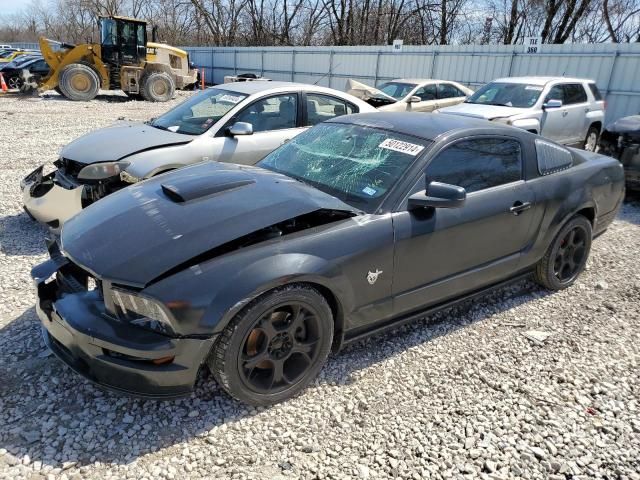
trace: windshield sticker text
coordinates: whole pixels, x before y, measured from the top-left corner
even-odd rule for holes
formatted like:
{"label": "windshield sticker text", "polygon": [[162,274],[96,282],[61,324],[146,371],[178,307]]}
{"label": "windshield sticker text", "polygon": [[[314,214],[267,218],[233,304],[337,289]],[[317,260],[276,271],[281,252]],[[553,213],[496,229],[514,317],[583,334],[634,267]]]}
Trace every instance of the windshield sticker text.
{"label": "windshield sticker text", "polygon": [[218,100],[218,101],[232,103],[234,104],[239,102],[242,98],[243,97],[226,94],[221,96]]}
{"label": "windshield sticker text", "polygon": [[367,186],[368,187],[363,188],[362,192],[370,196],[374,196],[377,192],[377,190],[371,187]]}
{"label": "windshield sticker text", "polygon": [[398,140],[394,139],[387,139],[378,145],[378,147],[403,153],[413,156],[418,155],[424,148],[424,146]]}

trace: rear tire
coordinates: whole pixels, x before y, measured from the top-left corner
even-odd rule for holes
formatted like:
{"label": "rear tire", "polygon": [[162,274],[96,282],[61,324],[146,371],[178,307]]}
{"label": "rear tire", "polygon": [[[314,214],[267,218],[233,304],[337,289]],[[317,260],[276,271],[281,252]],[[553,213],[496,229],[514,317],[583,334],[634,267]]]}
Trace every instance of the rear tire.
{"label": "rear tire", "polygon": [[257,406],[273,404],[294,396],[306,387],[317,375],[326,361],[333,339],[333,318],[331,310],[324,297],[315,289],[306,285],[289,285],[271,291],[251,302],[226,326],[212,350],[207,360],[208,367],[221,387],[233,397],[245,403]]}
{"label": "rear tire", "polygon": [[92,68],[84,64],[75,63],[64,67],[60,73],[59,80],[59,87],[62,94],[67,98],[74,101],[89,101],[96,97],[99,91],[100,83],[98,76]]}
{"label": "rear tire", "polygon": [[555,291],[564,289],[572,285],[585,268],[590,251],[592,240],[592,226],[588,219],[581,215],[577,215],[566,223],[556,236],[544,256],[538,263],[535,270],[535,281],[546,288]]}
{"label": "rear tire", "polygon": [[141,93],[145,100],[155,102],[165,102],[170,100],[173,98],[175,91],[175,85],[171,76],[164,72],[153,72],[148,75],[145,75],[142,80],[142,84]]}
{"label": "rear tire", "polygon": [[588,131],[584,141],[583,148],[586,151],[595,152],[597,148],[599,137],[600,130],[597,127],[591,126]]}

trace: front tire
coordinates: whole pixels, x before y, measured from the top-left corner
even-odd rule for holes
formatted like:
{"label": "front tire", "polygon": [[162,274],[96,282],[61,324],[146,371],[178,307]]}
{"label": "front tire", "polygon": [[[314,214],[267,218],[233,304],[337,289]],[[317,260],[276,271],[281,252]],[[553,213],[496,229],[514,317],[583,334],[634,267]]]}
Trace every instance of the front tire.
{"label": "front tire", "polygon": [[565,225],[556,236],[544,256],[538,263],[535,270],[535,281],[546,288],[555,291],[564,289],[572,285],[585,268],[590,251],[592,240],[592,226],[588,219],[581,215],[577,215],[570,220]]}
{"label": "front tire", "polygon": [[599,137],[600,130],[597,127],[591,126],[588,131],[584,141],[583,147],[585,151],[595,152],[597,148]]}
{"label": "front tire", "polygon": [[96,97],[99,91],[100,83],[98,76],[92,68],[84,64],[76,63],[64,67],[60,73],[59,80],[59,84],[60,92],[67,98],[74,101],[89,101]]}
{"label": "front tire", "polygon": [[155,102],[165,102],[171,100],[175,93],[175,85],[173,79],[166,72],[153,72],[143,78],[141,92],[142,95],[145,100]]}
{"label": "front tire", "polygon": [[271,291],[253,301],[238,314],[227,326],[214,346],[207,360],[208,367],[221,387],[233,397],[245,403],[257,406],[273,404],[292,397],[305,388],[318,374],[325,362],[331,347],[333,336],[333,318],[331,310],[324,297],[315,289],[306,285],[289,285]]}

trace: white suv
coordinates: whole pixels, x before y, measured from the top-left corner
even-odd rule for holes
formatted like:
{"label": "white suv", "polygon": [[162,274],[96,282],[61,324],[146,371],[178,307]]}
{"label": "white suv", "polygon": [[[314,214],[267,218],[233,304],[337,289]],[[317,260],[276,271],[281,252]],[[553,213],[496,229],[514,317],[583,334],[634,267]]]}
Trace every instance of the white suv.
{"label": "white suv", "polygon": [[604,122],[605,104],[594,81],[585,79],[558,77],[514,77],[498,79],[485,85],[478,90],[463,103],[437,111],[441,113],[461,115],[481,118],[504,123],[538,134],[565,145],[581,145],[585,150],[594,151]]}

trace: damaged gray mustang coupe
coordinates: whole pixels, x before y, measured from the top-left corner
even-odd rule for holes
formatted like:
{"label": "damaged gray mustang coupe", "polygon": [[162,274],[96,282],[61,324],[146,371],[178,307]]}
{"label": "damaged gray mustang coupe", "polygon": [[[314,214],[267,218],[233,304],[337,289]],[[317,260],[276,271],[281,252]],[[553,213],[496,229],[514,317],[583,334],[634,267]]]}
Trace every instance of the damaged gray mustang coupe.
{"label": "damaged gray mustang coupe", "polygon": [[463,117],[410,113],[375,113],[340,117],[316,126],[277,149],[255,166],[206,162],[133,185],[91,205],[64,225],[59,244],[50,243],[51,259],[33,270],[45,340],[54,353],[73,369],[101,386],[148,397],[167,398],[191,392],[201,367],[207,366],[221,386],[233,397],[256,406],[278,402],[299,392],[317,375],[331,350],[531,274],[544,287],[555,291],[572,285],[585,266],[593,237],[603,232],[619,211],[624,192],[623,171],[619,161],[593,153],[568,149],[519,129]]}

